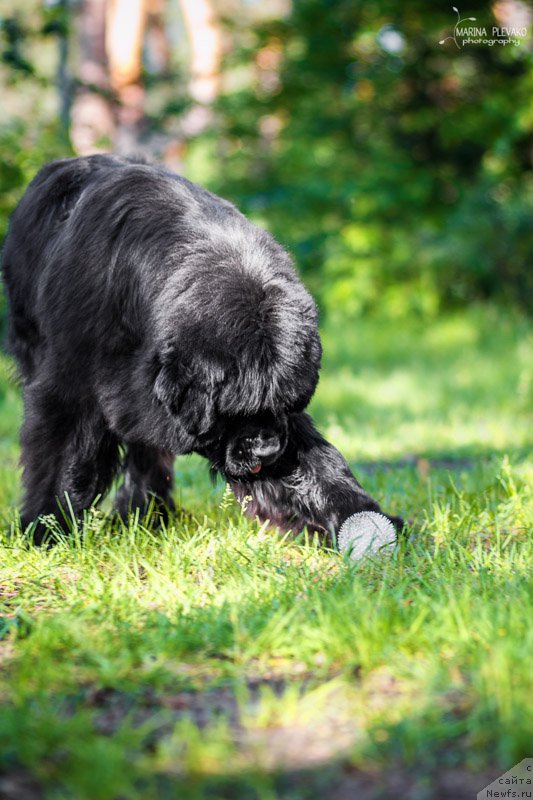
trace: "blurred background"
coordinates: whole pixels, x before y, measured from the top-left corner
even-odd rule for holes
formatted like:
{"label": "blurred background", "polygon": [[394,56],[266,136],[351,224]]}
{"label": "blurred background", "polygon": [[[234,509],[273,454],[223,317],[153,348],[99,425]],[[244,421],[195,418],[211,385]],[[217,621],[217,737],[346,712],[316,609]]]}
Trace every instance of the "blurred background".
{"label": "blurred background", "polygon": [[[0,236],[5,234],[8,216],[26,184],[41,164],[52,157],[106,151],[147,154],[229,198],[291,250],[306,281],[319,300],[323,313],[339,313],[344,319],[370,312],[398,319],[409,314],[430,318],[447,309],[488,300],[525,307],[532,298],[530,259],[533,251],[532,101],[533,75],[530,34],[514,46],[438,44],[452,33],[457,17],[449,3],[327,0],[83,0],[1,0]],[[467,25],[532,27],[532,8],[517,0],[471,1],[459,14],[477,19]]]}
{"label": "blurred background", "polygon": [[[6,233],[9,215],[34,173],[51,158],[106,151],[153,157],[232,201],[254,221],[270,230],[290,251],[320,307],[325,366],[312,410],[325,435],[361,468],[377,461],[422,463],[422,477],[427,475],[424,458],[457,459],[483,455],[522,457],[533,444],[533,334],[531,329],[533,228],[533,52],[533,8],[518,0],[475,1],[456,11],[447,3],[340,0],[119,0],[0,0],[0,240]],[[22,409],[10,359],[0,356],[0,448],[5,455],[6,502],[16,503],[18,489],[16,440]],[[453,30],[460,17],[464,26],[520,28],[514,44],[469,44]],[[0,324],[5,324],[6,309],[0,298]]]}

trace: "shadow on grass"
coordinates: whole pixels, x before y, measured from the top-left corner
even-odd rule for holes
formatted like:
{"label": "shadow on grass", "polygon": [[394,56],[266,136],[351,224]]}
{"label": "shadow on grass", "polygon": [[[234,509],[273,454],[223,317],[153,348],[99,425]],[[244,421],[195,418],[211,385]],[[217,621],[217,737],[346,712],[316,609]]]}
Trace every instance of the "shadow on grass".
{"label": "shadow on grass", "polygon": [[[181,797],[191,800],[263,800],[270,797],[279,800],[383,800],[397,797],[406,800],[470,800],[503,771],[493,767],[467,767],[466,729],[457,713],[454,738],[435,735],[435,727],[424,733],[424,718],[434,716],[427,709],[402,719],[403,730],[415,730],[410,753],[391,742],[383,749],[383,730],[366,732],[369,744],[357,747],[362,735],[356,718],[349,722],[327,713],[309,726],[296,720],[290,725],[247,727],[241,724],[242,705],[229,688],[219,688],[200,694],[188,691],[159,695],[146,691],[130,694],[108,690],[86,690],[75,698],[49,698],[42,721],[37,703],[32,710],[4,709],[4,729],[16,712],[18,716],[11,732],[17,737],[10,752],[3,744],[0,765],[0,797],[4,800],[41,800],[55,796],[77,800],[108,800],[136,798],[164,800]],[[262,685],[256,684],[248,694],[250,704],[257,700]],[[45,734],[40,730],[41,721],[48,726]],[[281,692],[283,682],[274,688]]]}

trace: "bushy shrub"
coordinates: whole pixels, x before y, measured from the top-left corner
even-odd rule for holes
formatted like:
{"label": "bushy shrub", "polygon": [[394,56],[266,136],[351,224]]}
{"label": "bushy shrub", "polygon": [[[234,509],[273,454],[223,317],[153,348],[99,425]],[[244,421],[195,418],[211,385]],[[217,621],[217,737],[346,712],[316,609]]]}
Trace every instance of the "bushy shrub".
{"label": "bushy shrub", "polygon": [[[437,43],[453,28],[454,12],[422,2],[398,3],[352,0],[294,0],[289,18],[257,25],[252,37],[247,31],[241,51],[231,54],[226,69],[230,78],[246,66],[248,80],[227,80],[230,89],[219,99],[217,125],[192,149],[191,164],[198,164],[194,149],[210,146],[213,165],[209,183],[268,226],[293,252],[307,281],[326,307],[356,314],[373,308],[394,315],[417,312],[429,315],[441,307],[491,297],[524,301],[533,235],[530,92],[532,69],[527,47],[457,46]],[[482,24],[495,24],[485,3],[468,4]]]}

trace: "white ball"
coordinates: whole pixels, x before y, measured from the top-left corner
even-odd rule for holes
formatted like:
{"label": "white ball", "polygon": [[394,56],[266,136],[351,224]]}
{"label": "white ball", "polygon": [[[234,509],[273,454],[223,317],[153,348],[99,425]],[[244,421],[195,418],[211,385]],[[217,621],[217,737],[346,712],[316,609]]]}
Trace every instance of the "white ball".
{"label": "white ball", "polygon": [[390,520],[378,512],[364,511],[353,515],[347,518],[337,533],[337,544],[340,551],[344,554],[348,555],[351,560],[356,561],[378,552],[390,554],[397,542],[396,531]]}

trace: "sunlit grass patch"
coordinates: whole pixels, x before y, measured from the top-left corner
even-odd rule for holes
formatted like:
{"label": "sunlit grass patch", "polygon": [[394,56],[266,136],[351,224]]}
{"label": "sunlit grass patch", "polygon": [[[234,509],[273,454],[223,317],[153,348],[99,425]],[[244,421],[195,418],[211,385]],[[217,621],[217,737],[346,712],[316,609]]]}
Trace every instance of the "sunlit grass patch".
{"label": "sunlit grass patch", "polygon": [[479,310],[427,323],[416,319],[411,322],[383,320],[378,323],[358,319],[351,326],[331,324],[324,339],[324,375],[312,406],[327,434],[353,459],[397,458],[410,453],[431,455],[472,452],[480,455],[489,452],[532,448],[531,409],[533,405],[533,336],[526,322],[501,313]]}

